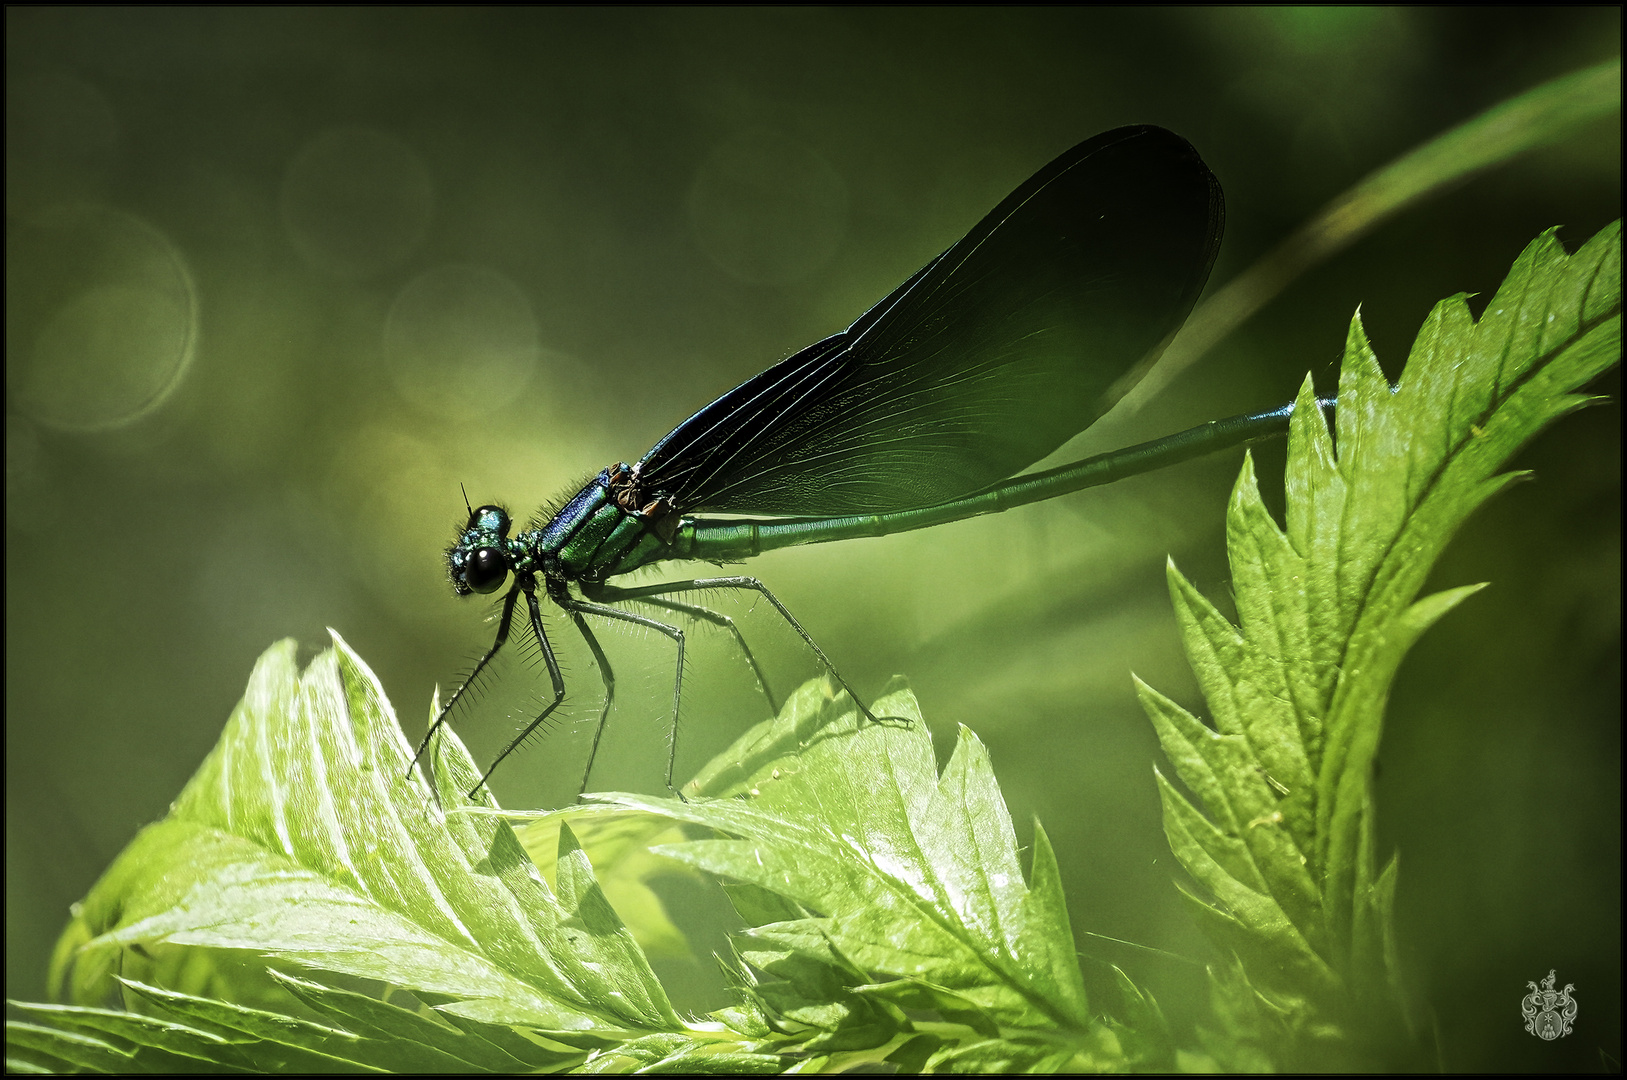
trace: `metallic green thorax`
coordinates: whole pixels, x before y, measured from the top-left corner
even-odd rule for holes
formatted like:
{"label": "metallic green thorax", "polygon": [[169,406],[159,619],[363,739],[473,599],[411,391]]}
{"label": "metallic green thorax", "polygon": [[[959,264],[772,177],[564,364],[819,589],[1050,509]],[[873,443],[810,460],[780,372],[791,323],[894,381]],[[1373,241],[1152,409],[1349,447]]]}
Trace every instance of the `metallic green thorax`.
{"label": "metallic green thorax", "polygon": [[472,511],[468,523],[446,555],[453,586],[460,594],[494,591],[475,577],[474,565],[483,554],[516,575],[539,574],[554,580],[595,582],[671,556],[670,547],[679,520],[668,499],[641,497],[634,480],[635,469],[620,462],[591,479],[544,525],[508,536],[511,520],[505,509],[486,505]]}

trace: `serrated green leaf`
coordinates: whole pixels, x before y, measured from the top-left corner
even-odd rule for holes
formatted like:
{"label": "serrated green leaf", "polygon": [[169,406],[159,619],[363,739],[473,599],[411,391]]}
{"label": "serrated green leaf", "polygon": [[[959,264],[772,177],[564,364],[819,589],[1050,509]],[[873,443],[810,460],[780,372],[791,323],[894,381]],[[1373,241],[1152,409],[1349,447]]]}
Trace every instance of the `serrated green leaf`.
{"label": "serrated green leaf", "polygon": [[599,887],[588,859],[569,827],[561,825],[556,870],[558,899],[568,917],[562,929],[574,956],[582,957],[584,969],[590,969],[594,981],[578,978],[579,986],[591,987],[595,999],[614,1001],[620,1013],[653,1019],[665,1026],[678,1027],[680,1022],[643,953]]}
{"label": "serrated green leaf", "polygon": [[1123,1002],[1123,1022],[1110,1019],[1109,1024],[1118,1038],[1135,1071],[1172,1071],[1176,1066],[1178,1052],[1173,1034],[1167,1020],[1150,992],[1135,985],[1124,971],[1115,964],[1110,968]]}
{"label": "serrated green leaf", "polygon": [[685,1074],[704,1073],[722,1075],[761,1075],[776,1074],[784,1071],[785,1061],[776,1055],[716,1051],[711,1053],[704,1049],[692,1049],[670,1055],[643,1068],[641,1072],[651,1074]]}
{"label": "serrated green leaf", "polygon": [[[817,682],[801,689],[776,718],[749,732],[684,790],[696,795],[685,804],[628,795],[599,796],[616,804],[712,827],[725,836],[663,846],[658,852],[733,879],[738,909],[759,925],[736,944],[751,976],[751,992],[777,1028],[818,1030],[799,1045],[807,1052],[902,1045],[900,1008],[935,1011],[958,1034],[934,1045],[931,1053],[948,1053],[961,1042],[1006,1041],[1023,1029],[1050,1032],[1045,1051],[1008,1051],[1040,1062],[1081,1053],[1105,1063],[1119,1044],[1088,1011],[1055,858],[1043,830],[1036,827],[1032,882],[1025,885],[1011,822],[982,744],[965,728],[941,774],[913,695],[900,690],[873,705],[878,715],[910,718],[910,724],[861,722],[858,711]],[[734,797],[700,798],[702,791]]]}
{"label": "serrated green leaf", "polygon": [[[478,1035],[455,1028],[449,1021],[421,1014],[371,996],[280,974],[277,979],[314,1012],[370,1042],[368,1062],[393,1071],[427,1071],[450,1072],[526,1070],[547,1059],[542,1053],[532,1053],[523,1059],[513,1056]],[[566,1058],[556,1055],[552,1065]]]}
{"label": "serrated green leaf", "polygon": [[[686,1031],[568,829],[560,829],[556,894],[487,797],[473,803],[463,797],[478,776],[462,747],[449,737],[431,746],[429,787],[409,767],[411,755],[372,672],[335,636],[335,647],[298,673],[289,641],[267,652],[217,746],[162,821],[143,831],[80,905],[58,951],[54,982],[78,1000],[140,1002],[220,1039],[187,1044],[219,1066],[263,1066],[261,1043],[283,1040],[273,1056],[295,1069],[376,1068],[453,1070],[557,1067],[581,1056],[567,1044],[550,1050],[514,1036],[506,1024],[561,1034],[589,1047],[615,1043],[645,1031]],[[289,968],[366,979],[411,992],[442,1011],[435,1022],[367,995],[288,976]],[[56,1014],[65,1044],[57,1049],[111,1069],[122,1044],[70,1039],[76,1031],[108,1031],[94,1013]],[[135,1028],[134,1051],[151,1057],[177,1035],[169,1028]],[[114,977],[120,972],[162,977],[169,989]],[[233,1045],[257,1040],[254,1059],[235,1062]],[[301,1015],[338,1019],[337,1025],[314,1024]]]}
{"label": "serrated green leaf", "polygon": [[1229,1048],[1213,1042],[1209,1050],[1228,1068],[1350,1066],[1361,1059],[1338,1056],[1353,1043],[1357,1021],[1401,1027],[1391,923],[1396,864],[1379,874],[1369,783],[1390,684],[1405,653],[1426,629],[1481,586],[1470,585],[1416,598],[1435,560],[1470,513],[1512,479],[1497,470],[1544,425],[1586,402],[1575,390],[1620,359],[1620,222],[1568,257],[1549,231],[1524,251],[1477,323],[1461,295],[1438,304],[1420,331],[1399,385],[1388,385],[1357,317],[1351,322],[1340,379],[1334,447],[1308,380],[1300,392],[1289,434],[1286,524],[1280,529],[1263,507],[1250,461],[1245,463],[1228,510],[1228,543],[1239,624],[1230,623],[1171,566],[1170,589],[1189,657],[1215,724],[1213,730],[1151,688],[1139,687],[1142,702],[1180,779],[1201,799],[1207,818],[1159,775],[1167,836],[1181,863],[1214,899],[1189,898],[1202,926],[1239,966],[1218,969],[1216,998]]}
{"label": "serrated green leaf", "polygon": [[646,954],[677,959],[692,959],[689,943],[671,919],[661,898],[649,885],[657,877],[698,876],[690,866],[652,854],[651,847],[685,839],[680,827],[666,818],[631,813],[614,808],[590,805],[567,808],[524,821],[511,821],[518,838],[551,887],[555,885],[554,871],[560,827],[568,822],[588,856],[595,877],[613,907]]}
{"label": "serrated green leaf", "polygon": [[39,1017],[43,1024],[59,1032],[71,1032],[112,1042],[124,1048],[130,1056],[129,1069],[149,1064],[155,1071],[205,1071],[227,1067],[248,1068],[251,1062],[229,1040],[218,1035],[156,1017],[123,1011],[15,1002],[15,1007]]}
{"label": "serrated green leaf", "polygon": [[725,758],[750,763],[732,771],[731,788],[757,793],[746,800],[712,800],[676,807],[631,796],[614,796],[617,802],[704,824],[745,839],[696,841],[664,848],[662,852],[786,897],[812,911],[832,943],[864,970],[944,987],[1015,1026],[1057,1026],[1086,1031],[1091,1023],[1076,962],[1057,966],[1050,957],[1072,954],[1071,933],[1051,891],[1034,903],[1018,863],[1014,833],[983,745],[966,729],[940,777],[926,728],[907,690],[875,703],[883,715],[914,718],[912,725],[859,723],[856,709],[834,709],[823,693],[804,688],[775,720],[748,734]]}
{"label": "serrated green leaf", "polygon": [[[166,817],[144,833],[86,899],[84,916],[98,936],[80,948],[80,955],[170,944],[273,952],[294,963],[457,998],[502,997],[539,1026],[583,1026],[591,1022],[583,1011],[538,992],[550,969],[533,935],[516,933],[494,913],[515,905],[497,902],[495,883],[474,873],[434,809],[432,794],[409,776],[404,742],[369,674],[340,644],[301,675],[293,668],[293,643],[286,642],[264,655],[223,737]],[[494,943],[492,958],[480,947],[482,937]]]}
{"label": "serrated green leaf", "polygon": [[128,1049],[93,1034],[17,1021],[7,1021],[7,1047],[35,1053],[36,1068],[45,1071],[86,1071],[123,1073],[134,1070],[133,1054]]}
{"label": "serrated green leaf", "polygon": [[737,914],[749,926],[759,926],[772,923],[787,922],[811,917],[807,909],[770,890],[739,881],[726,881],[723,885],[724,890]]}
{"label": "serrated green leaf", "polygon": [[1043,973],[1050,985],[1067,988],[1069,994],[1078,981],[1078,1005],[1083,1008],[1085,1003],[1075,943],[1067,912],[1060,871],[1055,852],[1041,823],[1036,818],[1033,829],[1033,848],[1029,889],[1020,901],[1027,917],[1035,926],[1047,928],[1047,932],[1029,935],[1024,942],[1026,961]]}
{"label": "serrated green leaf", "polygon": [[359,1059],[364,1056],[363,1039],[346,1030],[277,1012],[244,1007],[216,999],[206,999],[127,981],[128,990],[184,1023],[251,1051],[245,1055],[256,1071],[377,1071]]}
{"label": "serrated green leaf", "polygon": [[895,1043],[911,1028],[890,989],[895,987],[920,985],[912,982],[867,984],[871,975],[841,953],[812,919],[757,927],[736,936],[734,945],[762,1017],[774,1030],[794,1036],[798,1053],[822,1053],[867,1051]]}

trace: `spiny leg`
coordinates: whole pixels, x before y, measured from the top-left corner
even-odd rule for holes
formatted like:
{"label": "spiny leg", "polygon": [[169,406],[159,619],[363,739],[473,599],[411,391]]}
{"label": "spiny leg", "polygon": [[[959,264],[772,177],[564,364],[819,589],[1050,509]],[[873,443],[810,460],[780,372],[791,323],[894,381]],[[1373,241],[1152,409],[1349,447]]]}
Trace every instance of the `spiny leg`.
{"label": "spiny leg", "polygon": [[778,715],[780,703],[769,687],[766,675],[733,619],[721,613],[702,606],[657,596],[637,597],[629,594],[635,591],[604,584],[583,584],[583,594],[592,600],[614,603],[621,600],[634,599],[683,614],[721,627],[733,636],[738,648],[747,660],[761,693],[769,705],[771,714]]}
{"label": "spiny leg", "polygon": [[775,609],[804,642],[853,701],[865,720],[876,723],[886,720],[908,725],[912,722],[906,717],[876,717],[864,704],[817,643],[775,595],[756,578],[736,576],[658,583],[653,585],[617,590],[620,599],[638,600],[670,594],[720,588],[746,589],[757,592],[772,604]]}
{"label": "spiny leg", "polygon": [[468,676],[442,707],[420,743],[409,766],[409,776],[437,731],[447,719],[452,709],[462,696],[477,680],[487,665],[505,644],[509,634],[516,601],[521,591],[521,585],[517,582],[504,598],[497,634],[493,644],[479,660]]}
{"label": "spiny leg", "polygon": [[551,594],[558,604],[568,611],[596,615],[653,629],[674,641],[677,654],[668,760],[666,770],[666,786],[680,801],[685,799],[673,783],[685,648],[685,635],[681,628],[603,604],[579,600],[561,590],[559,594]]}
{"label": "spiny leg", "polygon": [[539,604],[536,598],[534,581],[526,577],[521,582],[527,601],[530,625],[544,658],[552,683],[554,698],[520,734],[516,736],[496,758],[467,795],[472,799],[499,764],[523,742],[563,701],[566,693],[564,680],[555,656],[543,629]]}
{"label": "spiny leg", "polygon": [[604,697],[578,793],[578,801],[585,792],[614,697],[614,676],[609,660],[581,615],[571,607],[565,607],[566,614],[570,617],[592,653],[600,672],[604,690]]}

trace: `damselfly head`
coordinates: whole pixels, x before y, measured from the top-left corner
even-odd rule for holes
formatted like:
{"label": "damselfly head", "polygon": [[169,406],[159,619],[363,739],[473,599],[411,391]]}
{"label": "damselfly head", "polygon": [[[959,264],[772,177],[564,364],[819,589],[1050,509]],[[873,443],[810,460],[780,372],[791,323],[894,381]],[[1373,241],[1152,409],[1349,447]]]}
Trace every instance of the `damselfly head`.
{"label": "damselfly head", "polygon": [[502,506],[486,505],[470,511],[468,522],[460,531],[454,543],[447,551],[448,573],[455,591],[460,595],[474,593],[489,594],[498,590],[505,582],[510,569],[507,535],[512,523],[508,513]]}

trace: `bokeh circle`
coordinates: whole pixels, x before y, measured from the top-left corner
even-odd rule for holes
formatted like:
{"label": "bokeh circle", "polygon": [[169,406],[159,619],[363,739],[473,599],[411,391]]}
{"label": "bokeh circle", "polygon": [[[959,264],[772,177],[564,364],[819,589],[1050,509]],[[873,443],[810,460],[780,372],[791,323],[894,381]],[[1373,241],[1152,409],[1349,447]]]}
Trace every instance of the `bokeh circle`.
{"label": "bokeh circle", "polygon": [[199,318],[197,292],[184,258],[167,237],[142,220],[105,206],[85,204],[52,208],[15,229],[7,243],[7,385],[13,408],[46,427],[86,433],[126,425],[160,406],[182,382],[195,354]]}

